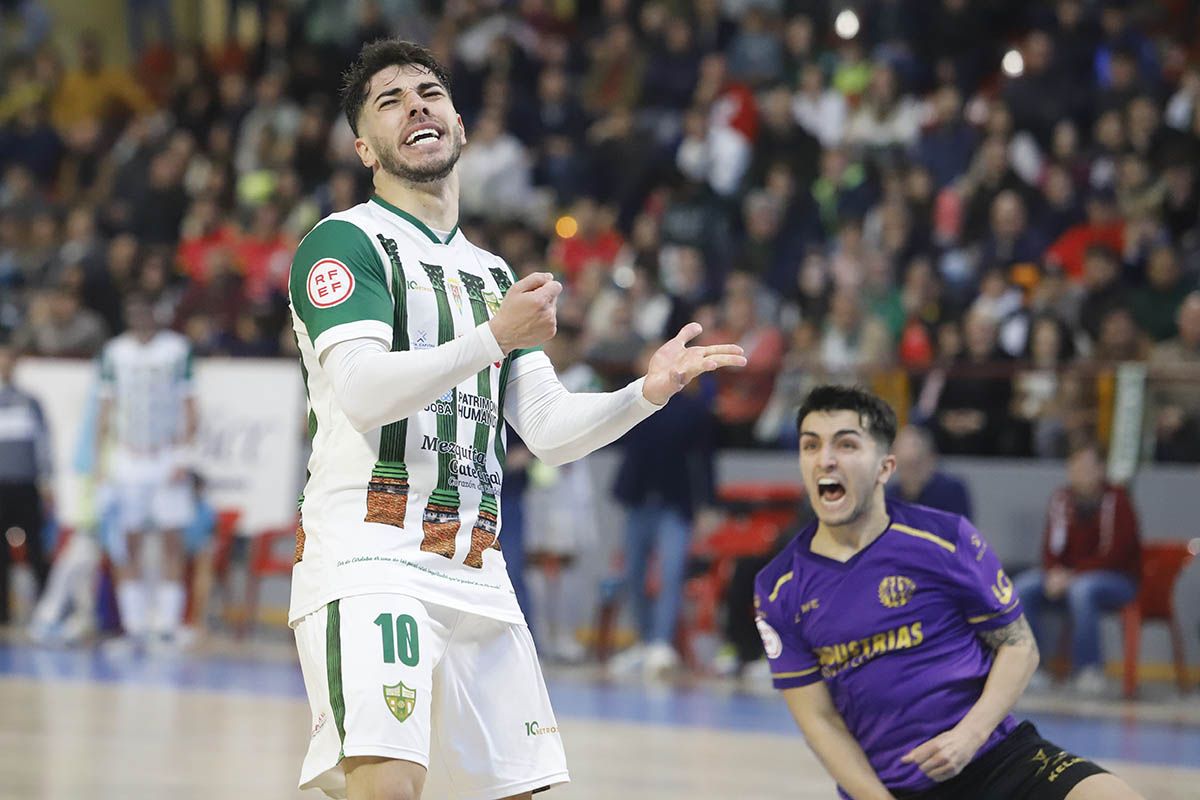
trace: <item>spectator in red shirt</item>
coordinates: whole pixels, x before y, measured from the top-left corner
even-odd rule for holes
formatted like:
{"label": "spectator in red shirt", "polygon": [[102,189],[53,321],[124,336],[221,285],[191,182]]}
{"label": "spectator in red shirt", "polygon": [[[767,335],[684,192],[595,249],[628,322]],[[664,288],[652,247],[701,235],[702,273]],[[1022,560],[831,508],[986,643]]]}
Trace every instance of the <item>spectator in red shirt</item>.
{"label": "spectator in red shirt", "polygon": [[269,301],[273,293],[286,297],[290,261],[296,245],[282,230],[282,219],[279,207],[271,203],[265,203],[255,210],[251,227],[234,245],[235,257],[246,279],[245,285],[247,297],[255,302]]}
{"label": "spectator in red shirt", "polygon": [[625,242],[615,227],[615,215],[611,208],[601,208],[589,197],[578,201],[572,209],[572,214],[578,226],[578,231],[570,237],[558,240],[551,246],[550,259],[553,268],[565,274],[567,285],[574,285],[589,264],[599,262],[609,269]]}
{"label": "spectator in red shirt", "polygon": [[[1094,441],[1075,446],[1067,462],[1068,484],[1057,490],[1051,498],[1042,545],[1042,568],[1029,570],[1014,581],[1028,621],[1041,642],[1041,612],[1049,605],[1065,606],[1069,614],[1073,638],[1072,661],[1075,689],[1092,695],[1103,692],[1105,685],[1100,648],[1100,614],[1118,610],[1135,598],[1140,567],[1139,522],[1126,489],[1107,482],[1101,449]],[[1049,683],[1044,675],[1037,681],[1045,685]]]}
{"label": "spectator in red shirt", "polygon": [[1050,247],[1046,254],[1047,260],[1056,262],[1074,282],[1081,282],[1084,277],[1085,257],[1089,248],[1101,244],[1117,254],[1123,252],[1125,245],[1125,224],[1117,209],[1115,198],[1111,191],[1103,190],[1090,195],[1086,204],[1087,220],[1066,230]]}
{"label": "spectator in red shirt", "polygon": [[716,414],[720,424],[718,439],[723,446],[738,448],[755,447],[757,443],[753,435],[755,422],[766,406],[782,364],[786,343],[778,327],[760,319],[757,303],[758,281],[744,273],[735,273],[727,283],[720,329],[711,334],[715,341],[731,341],[740,344],[746,351],[748,364],[731,377],[717,381]]}
{"label": "spectator in red shirt", "polygon": [[194,202],[183,222],[181,239],[177,250],[176,259],[184,273],[191,282],[204,284],[209,276],[206,271],[210,253],[214,250],[231,247],[236,242],[237,232],[223,217],[219,206],[215,199],[203,197]]}

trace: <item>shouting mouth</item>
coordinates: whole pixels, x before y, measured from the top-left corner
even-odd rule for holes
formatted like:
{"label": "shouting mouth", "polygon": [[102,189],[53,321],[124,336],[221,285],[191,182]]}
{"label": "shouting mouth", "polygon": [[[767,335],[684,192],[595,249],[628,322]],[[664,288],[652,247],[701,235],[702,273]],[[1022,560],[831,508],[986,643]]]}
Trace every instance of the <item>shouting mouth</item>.
{"label": "shouting mouth", "polygon": [[818,481],[818,493],[821,503],[827,507],[833,507],[839,505],[841,501],[845,499],[846,495],[846,491],[845,487],[841,482],[834,478],[820,478]]}

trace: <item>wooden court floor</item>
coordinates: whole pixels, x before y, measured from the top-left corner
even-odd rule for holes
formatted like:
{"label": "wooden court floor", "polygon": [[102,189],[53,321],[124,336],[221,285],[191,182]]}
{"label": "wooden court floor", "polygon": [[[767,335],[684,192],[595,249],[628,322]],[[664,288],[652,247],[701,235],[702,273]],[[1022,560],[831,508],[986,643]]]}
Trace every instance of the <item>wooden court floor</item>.
{"label": "wooden court floor", "polygon": [[[323,796],[294,789],[310,723],[307,707],[288,676],[295,665],[273,661],[231,662],[142,664],[126,675],[119,666],[70,661],[81,657],[16,651],[10,646],[0,650],[0,798],[51,800],[105,800],[249,798],[272,800]],[[632,686],[597,695],[582,687],[577,698],[567,697],[560,719],[574,783],[541,796],[554,800],[802,800],[836,797],[832,786],[799,736],[782,725],[771,698],[744,702],[698,689],[642,689]],[[1080,729],[1106,730],[1123,740],[1114,743],[1095,740],[1095,747],[1127,752],[1137,759],[1098,759],[1155,800],[1200,800],[1200,733],[1200,705],[1190,699],[1181,718],[1168,705],[1159,708],[1160,722],[1139,722],[1136,711],[1100,707],[1093,718],[1079,719]],[[434,764],[425,798],[448,797]],[[692,716],[685,725],[667,721],[685,707]],[[249,670],[255,678],[228,677]],[[707,725],[704,708],[716,709]]]}

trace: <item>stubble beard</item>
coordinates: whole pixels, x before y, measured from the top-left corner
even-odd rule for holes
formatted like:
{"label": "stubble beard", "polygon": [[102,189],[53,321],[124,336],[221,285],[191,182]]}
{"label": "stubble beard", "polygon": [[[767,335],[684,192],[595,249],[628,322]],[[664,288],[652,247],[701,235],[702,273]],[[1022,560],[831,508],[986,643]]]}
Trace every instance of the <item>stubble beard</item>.
{"label": "stubble beard", "polygon": [[389,141],[385,147],[378,148],[377,155],[381,167],[383,171],[407,183],[422,184],[435,182],[443,180],[451,174],[459,159],[463,145],[461,134],[457,127],[452,127],[449,134],[451,138],[451,151],[442,161],[436,161],[419,166],[414,166],[404,163],[399,154],[399,146]]}

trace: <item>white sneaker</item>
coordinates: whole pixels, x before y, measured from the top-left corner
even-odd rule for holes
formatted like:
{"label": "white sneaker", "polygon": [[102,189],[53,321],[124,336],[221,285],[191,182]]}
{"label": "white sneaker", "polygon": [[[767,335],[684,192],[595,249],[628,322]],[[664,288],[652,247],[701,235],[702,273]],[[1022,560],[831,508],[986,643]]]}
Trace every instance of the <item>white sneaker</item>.
{"label": "white sneaker", "polygon": [[584,662],[587,657],[587,651],[575,638],[564,637],[550,647],[550,656],[555,660],[567,664],[578,664]]}
{"label": "white sneaker", "polygon": [[63,621],[60,631],[61,642],[66,645],[74,645],[79,644],[93,637],[95,633],[95,625],[90,616],[81,614],[74,614]]}
{"label": "white sneaker", "polygon": [[636,644],[613,656],[609,661],[607,667],[610,674],[621,676],[632,675],[641,669],[646,656],[646,645]]}
{"label": "white sneaker", "polygon": [[118,659],[127,659],[137,657],[144,653],[146,646],[146,641],[144,637],[126,634],[104,640],[100,643],[99,650],[103,656]]}
{"label": "white sneaker", "polygon": [[1099,696],[1105,694],[1108,688],[1108,683],[1103,670],[1098,667],[1087,667],[1079,672],[1072,681],[1072,688],[1080,694],[1091,696]]}
{"label": "white sneaker", "polygon": [[660,679],[678,668],[680,664],[680,658],[672,646],[663,642],[655,642],[646,647],[645,657],[642,664],[642,669],[644,677],[650,680]]}

